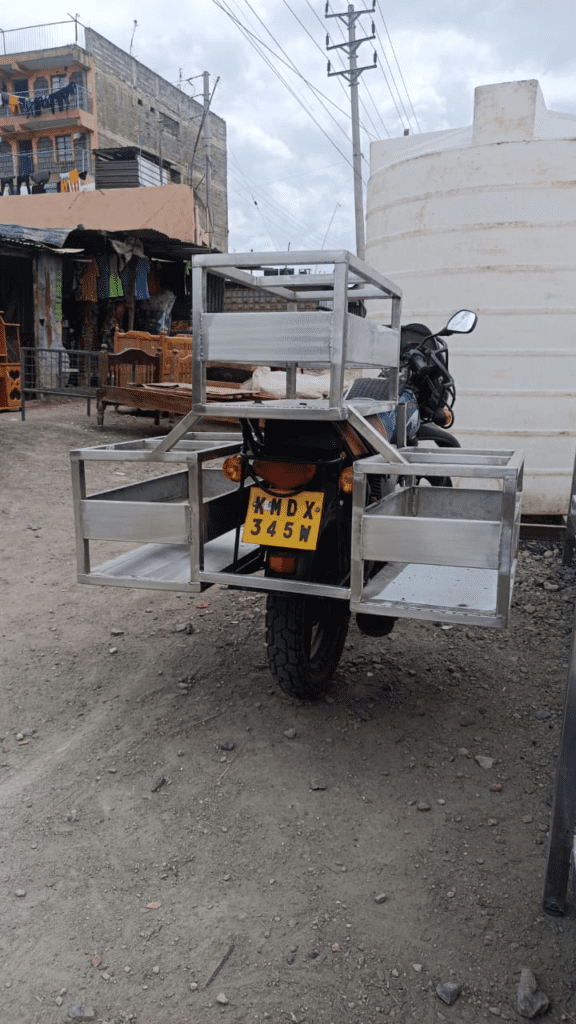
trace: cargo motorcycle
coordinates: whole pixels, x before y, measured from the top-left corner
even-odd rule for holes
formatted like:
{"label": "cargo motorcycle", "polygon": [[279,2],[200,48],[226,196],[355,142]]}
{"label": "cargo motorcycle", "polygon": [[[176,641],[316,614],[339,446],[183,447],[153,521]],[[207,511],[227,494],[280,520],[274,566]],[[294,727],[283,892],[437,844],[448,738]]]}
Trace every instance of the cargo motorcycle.
{"label": "cargo motorcycle", "polygon": [[[189,381],[190,408],[165,437],[139,439],[71,452],[78,581],[83,584],[173,591],[194,596],[215,585],[266,594],[266,646],[271,672],[284,691],[300,698],[319,698],[337,669],[352,613],[364,634],[385,637],[399,617],[501,628],[508,622],[517,561],[524,453],[498,449],[462,449],[451,433],[456,395],[445,338],[474,329],[476,314],[461,309],[439,333],[414,323],[402,328],[402,290],[382,273],[343,250],[329,252],[203,253],[192,256],[192,347],[174,380]],[[145,468],[144,478],[90,493],[87,479],[94,461]],[[93,552],[110,543],[115,545],[108,560],[93,565]]]}
{"label": "cargo motorcycle", "polygon": [[[266,578],[346,586],[350,576],[351,498],[354,461],[376,453],[348,422],[321,422],[266,419],[261,426],[253,421],[241,420],[243,443],[240,454],[229,459],[223,473],[252,484],[243,534],[244,542],[259,545]],[[470,333],[478,321],[475,313],[464,309],[453,315],[444,329],[435,334],[422,324],[410,324],[400,330],[399,409],[378,414],[379,427],[391,444],[414,446],[432,443],[439,447],[460,447],[458,440],[448,432],[453,423],[456,387],[449,369],[448,348],[442,339],[455,333]],[[282,689],[293,697],[317,699],[334,675],[345,644],[350,616],[347,602],[334,598],[273,591],[266,596],[266,642],[270,670]],[[386,394],[387,380],[383,377],[359,377],[345,392],[346,400],[383,398]],[[394,626],[394,617],[357,613],[356,622],[361,631],[370,636],[386,636]],[[381,499],[381,477],[368,477],[366,505]],[[449,477],[431,476],[420,480],[421,485],[452,486]],[[378,571],[382,563],[373,562],[364,569],[369,577]]]}

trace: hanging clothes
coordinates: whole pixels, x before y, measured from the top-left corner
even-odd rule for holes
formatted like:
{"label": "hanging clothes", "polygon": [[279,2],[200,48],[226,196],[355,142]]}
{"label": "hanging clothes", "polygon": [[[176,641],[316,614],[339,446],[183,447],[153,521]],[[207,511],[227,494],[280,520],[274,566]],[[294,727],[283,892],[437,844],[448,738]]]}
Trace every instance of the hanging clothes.
{"label": "hanging clothes", "polygon": [[109,262],[110,273],[109,290],[109,298],[122,298],[124,294],[118,266],[118,256],[111,256]]}
{"label": "hanging clothes", "polygon": [[87,302],[97,302],[98,296],[97,290],[98,268],[96,261],[93,257],[84,271],[81,281],[80,300]]}
{"label": "hanging clothes", "polygon": [[134,261],[128,260],[120,271],[120,276],[122,284],[124,295],[127,299],[134,298],[133,292],[134,270]]}
{"label": "hanging clothes", "polygon": [[148,258],[138,258],[136,262],[135,281],[135,289],[134,298],[141,300],[145,300],[150,298],[150,293],[148,285],[148,276],[150,268],[150,262]]}
{"label": "hanging clothes", "polygon": [[19,106],[19,98],[13,95],[9,95],[8,100],[9,105],[13,114],[16,114]]}
{"label": "hanging clothes", "polygon": [[149,272],[147,276],[147,282],[150,295],[159,294],[163,290],[159,278],[158,274],[155,268],[152,268]]}
{"label": "hanging clothes", "polygon": [[109,273],[109,258],[107,253],[99,253],[95,256],[98,268],[98,274],[97,293],[98,299],[108,299],[110,294]]}

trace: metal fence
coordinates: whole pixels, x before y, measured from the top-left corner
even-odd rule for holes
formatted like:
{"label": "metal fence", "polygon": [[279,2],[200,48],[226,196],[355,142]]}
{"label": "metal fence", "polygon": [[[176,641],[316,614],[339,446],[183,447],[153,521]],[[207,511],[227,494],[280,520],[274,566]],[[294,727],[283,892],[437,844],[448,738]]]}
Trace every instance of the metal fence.
{"label": "metal fence", "polygon": [[4,54],[18,53],[76,44],[85,49],[84,27],[75,17],[70,20],[7,30],[0,29],[0,47]]}
{"label": "metal fence", "polygon": [[25,420],[26,396],[57,395],[72,398],[87,398],[87,414],[90,415],[91,401],[95,397],[99,385],[98,366],[99,353],[76,350],[48,348],[25,347],[21,348],[21,383],[22,397],[21,416]]}

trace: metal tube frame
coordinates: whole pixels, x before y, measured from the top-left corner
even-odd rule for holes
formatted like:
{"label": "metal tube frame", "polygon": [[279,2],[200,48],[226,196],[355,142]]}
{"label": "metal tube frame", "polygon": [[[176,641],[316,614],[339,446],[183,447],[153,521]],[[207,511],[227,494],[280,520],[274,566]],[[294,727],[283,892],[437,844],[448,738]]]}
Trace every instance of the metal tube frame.
{"label": "metal tube frame", "polygon": [[[451,449],[429,450],[405,449],[399,453],[405,460],[404,465],[388,461],[381,455],[357,461],[354,465],[353,509],[351,555],[351,611],[373,614],[391,615],[483,625],[503,626],[507,623],[514,580],[519,532],[524,457],[522,452]],[[500,516],[484,527],[480,517],[455,519],[453,528],[468,533],[472,545],[474,530],[480,535],[490,528],[493,534],[497,522],[499,526],[499,541],[489,561],[471,561],[470,565],[497,566],[495,608],[482,611],[438,603],[431,606],[400,600],[375,599],[371,593],[371,585],[364,580],[364,525],[367,517],[376,516],[381,505],[384,522],[386,498],[368,511],[365,507],[366,479],[368,475],[380,475],[387,481],[388,493],[406,494],[409,504],[408,516],[414,540],[414,550],[411,556],[416,566],[424,561],[416,555],[419,548],[431,552],[429,565],[450,565],[435,554],[435,538],[442,521],[451,521],[450,504],[461,502],[463,492],[457,488],[447,490],[441,500],[447,504],[445,517],[421,518],[417,517],[414,499],[416,490],[409,484],[417,477],[438,475],[440,470],[442,475],[478,479],[502,479]],[[389,563],[385,570],[390,580],[401,573],[411,563],[394,563],[383,548],[381,560]],[[429,488],[434,500],[440,500],[440,488]],[[399,477],[404,478],[408,487],[397,489]],[[460,559],[455,559],[455,566],[465,565]],[[478,505],[484,492],[478,490]]]}
{"label": "metal tube frame", "polygon": [[[330,390],[328,400],[297,400],[295,388],[296,363],[288,358],[285,347],[275,349],[272,337],[269,349],[261,360],[263,365],[285,366],[287,370],[287,398],[268,402],[242,402],[242,416],[249,418],[344,420],[348,417],[347,405],[343,397],[344,372],[347,365],[373,365],[354,362],[348,350],[348,323],[347,302],[358,299],[392,299],[391,330],[399,332],[401,312],[401,290],[385,277],[345,250],[328,252],[272,253],[234,254],[235,266],[231,266],[229,253],[192,256],[193,327],[194,344],[192,359],[192,414],[235,418],[239,415],[237,403],[206,403],[206,365],[210,358],[209,342],[204,325],[208,272],[255,289],[265,288],[269,292],[287,300],[289,305],[286,317],[294,314],[292,304],[299,301],[329,300],[332,305],[330,337],[326,358],[322,357],[330,372]],[[272,280],[246,271],[279,265],[299,265],[334,266],[331,274],[293,275],[282,274]],[[226,358],[231,362],[246,361],[240,336]],[[252,317],[260,314],[244,314],[243,330],[250,331]],[[299,358],[298,366],[317,366],[317,360]],[[211,317],[225,317],[230,314],[210,314]]]}

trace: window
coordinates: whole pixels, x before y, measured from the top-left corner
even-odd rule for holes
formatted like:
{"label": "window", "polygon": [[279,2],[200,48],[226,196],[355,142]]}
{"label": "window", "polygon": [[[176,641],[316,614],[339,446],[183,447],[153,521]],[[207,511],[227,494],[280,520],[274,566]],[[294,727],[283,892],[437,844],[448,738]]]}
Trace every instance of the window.
{"label": "window", "polygon": [[15,172],[15,167],[12,147],[7,140],[1,139],[0,142],[0,178],[11,178]]}
{"label": "window", "polygon": [[74,133],[74,140],[75,162],[76,169],[80,172],[90,171],[90,136],[88,132]]}
{"label": "window", "polygon": [[63,136],[56,136],[56,153],[58,163],[71,162],[73,161],[72,139],[70,135],[65,135]]}
{"label": "window", "polygon": [[56,91],[66,86],[67,84],[67,74],[56,74],[51,76],[51,87],[52,91]]}
{"label": "window", "polygon": [[42,76],[37,78],[34,83],[34,96],[43,96],[49,94],[49,84],[47,78]]}
{"label": "window", "polygon": [[39,137],[36,144],[37,154],[37,167],[38,171],[51,171],[54,163],[53,148],[52,139],[48,137]]}
{"label": "window", "polygon": [[159,112],[159,119],[160,127],[178,138],[179,135],[179,123],[175,120],[162,112]]}
{"label": "window", "polygon": [[85,88],[86,84],[84,71],[79,70],[71,73],[69,79],[70,83],[75,82],[78,88]]}

